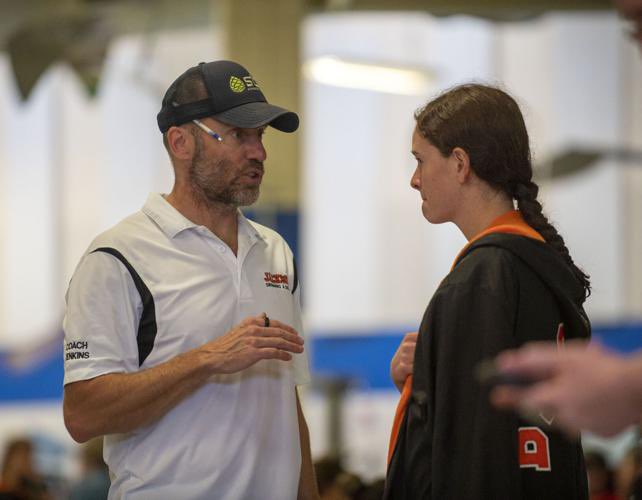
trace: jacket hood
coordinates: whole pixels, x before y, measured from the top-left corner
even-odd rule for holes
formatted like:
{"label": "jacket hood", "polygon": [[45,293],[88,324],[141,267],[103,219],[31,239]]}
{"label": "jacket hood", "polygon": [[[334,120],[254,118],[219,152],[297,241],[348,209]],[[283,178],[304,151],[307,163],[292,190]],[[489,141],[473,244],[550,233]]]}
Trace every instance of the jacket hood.
{"label": "jacket hood", "polygon": [[467,255],[480,248],[487,247],[498,247],[509,251],[525,263],[532,271],[538,275],[555,296],[561,311],[569,338],[589,338],[591,333],[591,325],[583,308],[584,296],[584,289],[560,254],[548,244],[528,237],[518,235],[501,233],[495,233],[483,237],[473,243],[460,255],[455,263],[455,267]]}

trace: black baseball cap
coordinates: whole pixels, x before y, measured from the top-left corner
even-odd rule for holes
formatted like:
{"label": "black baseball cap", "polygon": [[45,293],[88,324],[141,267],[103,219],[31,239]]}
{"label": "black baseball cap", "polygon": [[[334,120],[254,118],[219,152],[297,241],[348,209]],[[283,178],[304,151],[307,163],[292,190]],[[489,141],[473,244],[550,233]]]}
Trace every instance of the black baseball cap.
{"label": "black baseball cap", "polygon": [[[232,126],[244,128],[257,128],[265,125],[269,125],[283,132],[293,132],[298,128],[299,119],[296,113],[268,103],[258,84],[247,70],[239,64],[231,61],[222,60],[206,63],[202,62],[186,71],[171,84],[164,96],[161,109],[157,116],[157,123],[162,134],[172,126],[180,125],[196,119],[210,117]],[[177,87],[187,76],[199,71],[209,97],[199,101],[178,105],[173,101]]]}

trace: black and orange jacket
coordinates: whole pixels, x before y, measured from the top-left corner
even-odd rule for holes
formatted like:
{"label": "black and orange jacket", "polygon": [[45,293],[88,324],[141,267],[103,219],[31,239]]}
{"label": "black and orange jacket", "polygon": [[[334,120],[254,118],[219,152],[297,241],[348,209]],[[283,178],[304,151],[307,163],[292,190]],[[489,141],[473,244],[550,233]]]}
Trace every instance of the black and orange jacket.
{"label": "black and orange jacket", "polygon": [[525,422],[513,413],[496,410],[489,402],[487,390],[475,379],[475,368],[481,360],[495,357],[499,352],[531,341],[548,340],[561,342],[566,338],[589,338],[590,325],[582,307],[583,289],[559,254],[525,223],[518,212],[512,211],[497,219],[489,228],[472,240],[457,258],[449,275],[443,280],[429,304],[420,327],[414,363],[414,375],[406,384],[393,434],[384,499],[458,499],[588,499],[587,482],[580,440],[572,441],[554,429],[546,415],[538,416],[534,422]]}

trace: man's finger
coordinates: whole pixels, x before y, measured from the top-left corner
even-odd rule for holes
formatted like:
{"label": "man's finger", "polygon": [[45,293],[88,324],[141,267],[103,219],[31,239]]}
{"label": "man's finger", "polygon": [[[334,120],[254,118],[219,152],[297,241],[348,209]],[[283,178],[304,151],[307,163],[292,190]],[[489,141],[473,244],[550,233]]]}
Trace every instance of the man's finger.
{"label": "man's finger", "polygon": [[292,355],[286,351],[276,348],[265,347],[267,348],[262,348],[258,350],[259,355],[261,359],[277,359],[285,361],[288,361],[292,359]]}
{"label": "man's finger", "polygon": [[255,347],[262,348],[275,348],[295,353],[301,353],[304,349],[302,345],[297,343],[291,342],[279,337],[261,337],[255,339],[253,343]]}
{"label": "man's finger", "polygon": [[275,327],[272,326],[268,327],[261,327],[256,329],[256,335],[265,338],[271,337],[276,338],[282,338],[294,343],[302,345],[305,343],[304,339],[299,335],[295,332],[288,331]]}

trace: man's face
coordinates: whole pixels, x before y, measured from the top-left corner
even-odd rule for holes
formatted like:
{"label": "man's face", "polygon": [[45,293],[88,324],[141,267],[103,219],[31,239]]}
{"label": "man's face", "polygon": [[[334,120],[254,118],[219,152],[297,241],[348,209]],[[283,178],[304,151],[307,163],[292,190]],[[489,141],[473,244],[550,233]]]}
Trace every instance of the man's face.
{"label": "man's face", "polygon": [[265,128],[251,129],[235,128],[212,119],[208,118],[201,121],[223,138],[220,142],[196,127],[192,128],[195,139],[195,152],[189,172],[189,182],[195,198],[210,204],[219,204],[235,207],[251,205],[257,201],[264,172],[263,162],[266,158],[266,153],[262,142],[262,138]]}

